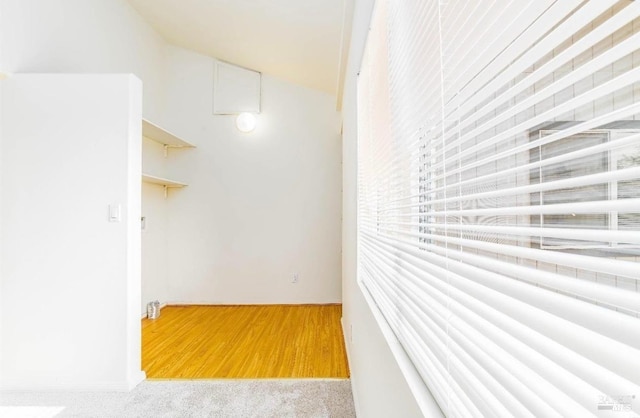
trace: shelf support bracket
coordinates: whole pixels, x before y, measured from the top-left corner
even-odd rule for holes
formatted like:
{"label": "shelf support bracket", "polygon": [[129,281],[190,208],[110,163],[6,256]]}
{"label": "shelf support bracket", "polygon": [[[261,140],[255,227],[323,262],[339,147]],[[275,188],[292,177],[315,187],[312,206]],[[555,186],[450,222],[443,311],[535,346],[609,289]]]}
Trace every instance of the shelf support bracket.
{"label": "shelf support bracket", "polygon": [[169,146],[168,144],[164,144],[164,157],[166,158],[168,156],[168,152]]}
{"label": "shelf support bracket", "polygon": [[166,185],[163,186],[164,190],[164,198],[166,199],[168,196],[168,186]]}

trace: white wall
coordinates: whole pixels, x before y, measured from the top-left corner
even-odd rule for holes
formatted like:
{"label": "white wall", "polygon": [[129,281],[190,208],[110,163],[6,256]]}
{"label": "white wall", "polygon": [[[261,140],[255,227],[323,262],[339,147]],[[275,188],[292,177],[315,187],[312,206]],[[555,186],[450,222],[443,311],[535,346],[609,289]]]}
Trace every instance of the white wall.
{"label": "white wall", "polygon": [[[124,0],[2,0],[3,16],[0,32],[4,40],[1,59],[6,69],[13,72],[132,72],[144,82],[143,115],[161,125],[174,128],[201,147],[193,151],[171,151],[168,159],[178,159],[174,174],[179,179],[192,180],[188,189],[172,192],[166,203],[157,198],[158,188],[144,187],[144,208],[150,212],[150,229],[167,222],[170,234],[163,238],[158,229],[143,236],[145,256],[143,306],[150,299],[170,299],[163,289],[171,290],[175,302],[244,303],[340,302],[340,181],[339,177],[340,153],[337,116],[330,96],[264,76],[264,109],[260,128],[250,136],[242,136],[234,130],[232,117],[212,116],[212,59],[168,46]],[[300,283],[292,286],[288,281],[294,272],[300,273]],[[178,255],[169,255],[161,249],[169,247]],[[167,273],[172,277],[173,285],[169,289]],[[144,142],[145,155],[150,147]],[[166,60],[167,49],[172,59]]]}
{"label": "white wall", "polygon": [[[242,134],[235,128],[233,116],[212,115],[213,59],[171,46],[168,51],[167,128],[198,145],[194,150],[173,151],[167,169],[171,177],[185,181],[190,185],[169,195],[169,268],[172,302],[237,304],[254,303],[328,303],[341,301],[340,268],[340,230],[341,200],[339,115],[335,110],[335,98],[324,93],[297,86],[269,76],[263,76],[262,109],[256,130],[249,134]],[[299,284],[289,283],[293,273],[299,273]]]}
{"label": "white wall", "polygon": [[162,186],[146,183],[142,183],[142,214],[146,219],[146,228],[142,233],[142,293],[141,306],[142,316],[146,315],[146,306],[148,302],[158,300],[163,305],[170,299],[168,279],[168,249],[167,224],[168,220],[167,207]]}
{"label": "white wall", "polygon": [[[342,241],[343,255],[342,259],[343,279],[343,324],[350,366],[353,392],[358,416],[370,418],[402,417],[406,418],[423,416],[419,404],[412,394],[406,379],[397,362],[370,307],[367,303],[357,282],[356,220],[357,208],[357,108],[356,98],[357,77],[368,31],[374,0],[356,0],[354,14],[353,30],[343,98],[343,207]],[[433,400],[422,400],[433,412],[433,416],[439,416],[439,412]]]}
{"label": "white wall", "polygon": [[[168,251],[168,205],[163,186],[154,184],[142,183],[142,214],[145,218],[146,227],[142,234],[142,298],[141,303],[142,315],[146,315],[146,304],[151,301],[157,300],[164,305],[170,298],[168,291],[169,287],[168,262],[170,258]],[[143,172],[162,177],[167,177],[167,167],[173,153],[181,151],[169,150],[165,158],[164,146],[143,136],[143,149],[142,168]],[[170,191],[167,196],[171,196],[174,192]]]}
{"label": "white wall", "polygon": [[[51,72],[72,73],[133,73],[143,80],[143,112],[145,117],[162,125],[165,98],[165,57],[166,43],[139,15],[125,0],[0,0],[0,56],[0,71],[9,71],[17,73],[47,73]],[[143,287],[142,309],[149,300],[158,299],[167,301],[167,271],[166,206],[157,186],[144,186],[144,209],[151,213],[153,229],[143,236]],[[157,145],[149,145],[149,141],[145,141],[145,165],[153,164]],[[162,157],[154,161],[163,161]]]}
{"label": "white wall", "polygon": [[[0,223],[3,231],[1,304],[2,316],[2,389],[106,389],[127,390],[141,381],[139,308],[140,292],[140,218],[141,82],[131,75],[15,75],[4,82],[2,97],[5,112],[2,128],[2,202],[12,202],[3,208]],[[109,205],[121,205],[121,222],[108,222]]]}
{"label": "white wall", "polygon": [[[3,342],[2,324],[3,320],[2,315],[2,309],[0,309],[0,370],[2,370],[3,357],[2,350]],[[2,57],[3,44],[2,39],[2,32],[0,29],[0,72],[4,71],[4,63]],[[0,129],[0,184],[2,184],[2,180],[1,175],[2,171],[2,167],[1,163],[2,159],[2,129]],[[2,230],[0,224],[0,267],[2,264]],[[2,102],[0,99],[0,127],[3,125],[3,119]],[[0,24],[3,22],[3,5],[1,0],[0,1]],[[0,218],[2,215],[2,207],[1,192],[0,195]],[[2,279],[1,266],[0,269],[0,289],[2,289]],[[2,97],[2,80],[0,80],[0,97]],[[2,378],[0,375],[0,386],[2,383]],[[0,303],[2,296],[0,292]]]}
{"label": "white wall", "polygon": [[[18,73],[30,72],[93,73],[134,73],[144,81],[144,116],[158,123],[162,123],[165,83],[165,42],[138,14],[125,0],[0,0],[0,70]],[[162,270],[161,262],[166,259],[166,253],[156,253],[167,245],[166,241],[157,245],[148,246],[160,262],[154,264],[145,263],[145,276]],[[135,316],[140,318],[140,285],[130,291],[129,298],[135,293]],[[139,338],[139,321],[127,328],[129,339]],[[139,361],[139,355],[129,355],[125,361],[132,364]],[[133,239],[140,240],[140,232],[138,223]],[[29,305],[30,298],[26,295],[22,305]],[[164,203],[156,209],[160,211],[165,207]],[[66,163],[61,161],[59,165],[63,167]]]}
{"label": "white wall", "polygon": [[17,73],[27,72],[48,73],[134,73],[144,82],[143,108],[144,116],[156,121],[161,120],[164,91],[164,62],[165,42],[125,0],[0,0],[3,11],[0,23],[2,61],[4,70]]}

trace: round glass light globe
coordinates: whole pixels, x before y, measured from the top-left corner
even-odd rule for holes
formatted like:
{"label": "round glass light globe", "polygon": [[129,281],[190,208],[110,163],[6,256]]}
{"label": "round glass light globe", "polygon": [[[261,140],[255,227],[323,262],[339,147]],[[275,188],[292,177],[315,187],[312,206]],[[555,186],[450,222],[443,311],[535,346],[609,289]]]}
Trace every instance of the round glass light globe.
{"label": "round glass light globe", "polygon": [[239,131],[247,133],[254,130],[256,126],[257,121],[256,114],[245,112],[239,114],[236,121],[236,125]]}

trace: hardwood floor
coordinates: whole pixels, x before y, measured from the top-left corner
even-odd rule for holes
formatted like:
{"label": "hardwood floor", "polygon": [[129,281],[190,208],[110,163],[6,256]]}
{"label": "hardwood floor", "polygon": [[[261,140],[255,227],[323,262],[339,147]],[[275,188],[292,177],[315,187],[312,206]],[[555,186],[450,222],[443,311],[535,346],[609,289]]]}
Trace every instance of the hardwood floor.
{"label": "hardwood floor", "polygon": [[240,306],[168,306],[162,309],[160,317],[156,320],[142,319],[142,366],[149,378],[299,378],[322,377],[345,378],[349,376],[341,325],[341,305],[244,305]]}

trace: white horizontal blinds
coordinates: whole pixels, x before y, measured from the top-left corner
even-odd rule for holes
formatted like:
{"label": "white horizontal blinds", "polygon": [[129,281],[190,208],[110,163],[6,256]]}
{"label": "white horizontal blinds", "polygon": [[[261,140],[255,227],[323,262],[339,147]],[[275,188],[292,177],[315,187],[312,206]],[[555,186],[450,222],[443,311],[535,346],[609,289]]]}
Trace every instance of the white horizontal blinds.
{"label": "white horizontal blinds", "polygon": [[359,275],[439,405],[448,416],[593,416],[612,409],[640,408],[640,305],[640,2],[629,1],[391,0],[378,0],[359,81]]}

